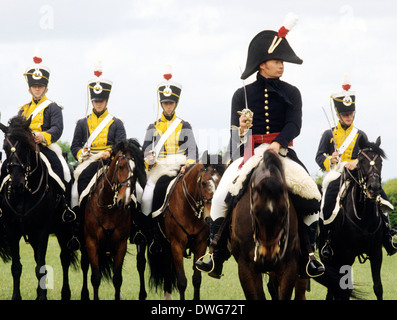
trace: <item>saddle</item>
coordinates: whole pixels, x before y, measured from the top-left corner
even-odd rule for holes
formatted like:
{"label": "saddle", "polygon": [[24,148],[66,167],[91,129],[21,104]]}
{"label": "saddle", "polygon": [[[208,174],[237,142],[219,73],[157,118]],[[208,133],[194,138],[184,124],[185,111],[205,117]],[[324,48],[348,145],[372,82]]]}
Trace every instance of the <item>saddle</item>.
{"label": "saddle", "polygon": [[169,204],[170,198],[175,187],[177,182],[182,174],[178,173],[177,177],[172,177],[165,175],[159,178],[155,186],[152,207],[152,218],[156,217],[163,213]]}
{"label": "saddle", "polygon": [[[290,192],[304,199],[314,199],[321,202],[321,195],[316,184],[304,168],[294,161],[287,157],[278,155],[283,165],[286,183]],[[263,160],[263,154],[258,155],[254,155],[248,159],[242,168],[237,171],[234,179],[229,187],[229,197],[235,198],[233,202],[237,203],[238,199],[244,194],[253,171]]]}

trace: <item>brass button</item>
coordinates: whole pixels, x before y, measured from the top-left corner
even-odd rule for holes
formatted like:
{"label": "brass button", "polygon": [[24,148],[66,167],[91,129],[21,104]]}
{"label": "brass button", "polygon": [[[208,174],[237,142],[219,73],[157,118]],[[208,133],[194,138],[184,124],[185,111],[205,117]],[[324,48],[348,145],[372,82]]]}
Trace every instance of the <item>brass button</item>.
{"label": "brass button", "polygon": [[267,98],[268,98],[269,94],[268,96],[267,92],[264,96]]}
{"label": "brass button", "polygon": [[266,111],[265,116],[269,116],[269,113],[267,112]]}
{"label": "brass button", "polygon": [[264,103],[267,104],[268,104],[268,100],[265,100]]}
{"label": "brass button", "polygon": [[267,106],[265,106],[264,109],[267,110],[270,108]]}
{"label": "brass button", "polygon": [[264,120],[267,122],[265,123],[269,123],[269,119]]}
{"label": "brass button", "polygon": [[268,126],[266,126],[266,130],[270,130],[270,127]]}
{"label": "brass button", "polygon": [[267,92],[269,91],[265,88],[264,91]]}
{"label": "brass button", "polygon": [[270,134],[269,130],[268,132],[267,130],[266,134]]}

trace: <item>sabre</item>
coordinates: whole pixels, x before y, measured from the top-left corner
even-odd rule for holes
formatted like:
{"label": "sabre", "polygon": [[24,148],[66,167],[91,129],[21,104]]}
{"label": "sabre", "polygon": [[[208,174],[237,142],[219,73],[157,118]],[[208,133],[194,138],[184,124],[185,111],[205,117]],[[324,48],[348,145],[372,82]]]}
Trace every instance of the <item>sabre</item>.
{"label": "sabre", "polygon": [[[242,79],[244,92],[245,102],[245,108],[242,110],[237,112],[240,116],[243,115],[244,115],[248,118],[254,119],[253,118],[253,112],[249,109],[248,105],[246,88],[245,84],[244,79]],[[251,125],[251,121],[247,120],[246,123],[246,125],[249,127]],[[242,75],[242,72],[241,68],[240,66],[240,71]]]}
{"label": "sabre", "polygon": [[333,142],[335,150],[336,151],[338,152],[339,155],[339,151],[336,144],[335,139],[335,138],[332,125],[331,124],[327,114],[323,106],[322,109],[328,122],[329,127],[330,127],[333,139]]}

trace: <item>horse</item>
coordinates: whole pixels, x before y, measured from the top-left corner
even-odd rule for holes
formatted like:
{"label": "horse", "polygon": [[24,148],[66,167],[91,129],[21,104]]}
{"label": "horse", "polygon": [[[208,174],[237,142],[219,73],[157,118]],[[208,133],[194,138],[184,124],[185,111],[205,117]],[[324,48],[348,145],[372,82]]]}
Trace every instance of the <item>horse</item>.
{"label": "horse", "polygon": [[277,154],[271,151],[264,151],[263,160],[253,171],[246,189],[233,209],[231,217],[231,252],[238,264],[238,274],[246,299],[266,299],[263,287],[262,274],[271,272],[269,288],[273,299],[290,299],[295,285],[301,290],[296,290],[295,299],[305,299],[305,279],[298,280],[298,265],[300,246],[298,232],[298,220],[296,212],[289,195],[282,164]]}
{"label": "horse", "polygon": [[[185,291],[187,287],[187,280],[184,269],[184,258],[190,258],[193,252],[194,261],[205,254],[209,239],[209,227],[205,220],[209,216],[211,205],[211,200],[225,169],[221,156],[217,156],[216,164],[211,162],[214,157],[205,152],[200,162],[192,166],[183,174],[179,174],[166,207],[161,216],[156,218],[163,235],[162,242],[162,252],[153,254],[148,250],[148,258],[150,270],[150,283],[152,287],[164,289],[165,299],[169,298],[174,289],[178,289],[181,301],[185,299]],[[193,266],[194,271],[192,278],[194,289],[194,300],[200,300],[201,273]]]}
{"label": "horse", "polygon": [[[327,263],[338,270],[342,270],[342,266],[348,266],[350,270],[357,256],[362,264],[367,259],[363,258],[366,253],[370,260],[373,283],[373,289],[378,300],[382,300],[383,296],[383,291],[381,279],[382,251],[382,245],[384,234],[380,206],[378,199],[381,189],[381,180],[382,158],[385,158],[385,153],[380,147],[381,140],[379,136],[375,143],[360,139],[359,144],[358,165],[356,170],[351,171],[344,168],[341,178],[341,186],[346,183],[347,187],[340,200],[340,209],[338,214],[333,222],[333,226],[331,230],[331,244],[334,254]],[[322,223],[320,226],[319,249],[324,246],[326,240]],[[326,299],[330,299],[334,298],[334,291],[328,290]],[[351,277],[345,284],[352,287]],[[348,268],[344,272],[349,272]]]}
{"label": "horse", "polygon": [[5,134],[3,148],[7,158],[2,167],[2,178],[3,183],[1,195],[1,207],[2,211],[1,224],[1,243],[4,261],[12,260],[11,271],[13,278],[13,287],[12,300],[21,300],[20,279],[22,272],[22,265],[20,261],[19,245],[21,237],[32,246],[36,265],[35,271],[38,282],[37,293],[37,300],[47,300],[47,289],[44,281],[47,275],[45,260],[49,235],[55,232],[61,249],[60,257],[63,270],[62,300],[69,300],[71,295],[68,278],[68,271],[71,264],[77,268],[77,255],[67,247],[67,242],[72,235],[72,231],[67,224],[61,222],[61,208],[54,180],[50,178],[48,170],[42,158],[40,151],[41,147],[34,142],[33,134],[30,128],[31,118],[27,119],[22,116],[15,116],[9,120],[8,127],[0,123],[0,128]]}
{"label": "horse", "polygon": [[127,248],[127,241],[130,235],[131,221],[131,215],[135,212],[130,210],[131,198],[136,199],[135,186],[137,180],[143,187],[146,183],[146,176],[143,157],[143,153],[139,144],[135,139],[128,139],[118,143],[112,152],[110,164],[104,167],[104,173],[97,177],[96,183],[91,190],[84,206],[84,220],[83,224],[85,248],[82,252],[81,262],[83,273],[83,286],[81,296],[83,300],[88,299],[87,275],[89,264],[92,272],[91,281],[94,291],[94,299],[99,300],[98,292],[102,276],[109,280],[113,272],[113,283],[115,291],[115,300],[121,300],[120,291],[122,283],[122,268]]}

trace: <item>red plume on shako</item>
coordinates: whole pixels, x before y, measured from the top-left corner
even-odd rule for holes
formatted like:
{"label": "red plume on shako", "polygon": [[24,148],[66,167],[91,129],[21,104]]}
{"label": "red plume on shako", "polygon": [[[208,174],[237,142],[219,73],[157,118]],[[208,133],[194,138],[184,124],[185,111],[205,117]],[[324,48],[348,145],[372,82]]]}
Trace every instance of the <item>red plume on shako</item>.
{"label": "red plume on shako", "polygon": [[90,80],[88,84],[88,87],[90,92],[90,96],[92,101],[99,101],[108,100],[111,90],[113,82],[109,80],[105,79],[102,78],[103,71],[102,70],[102,65],[101,61],[98,61],[94,69],[94,74],[96,78]]}
{"label": "red plume on shako", "polygon": [[42,65],[41,64],[43,60],[41,56],[40,51],[36,48],[33,58],[34,65],[27,68],[24,74],[26,80],[28,84],[29,88],[34,85],[42,85],[46,87],[48,86],[49,79],[50,75],[50,70],[49,68]]}
{"label": "red plume on shako", "polygon": [[159,100],[160,103],[168,101],[174,102],[178,104],[182,88],[183,87],[179,84],[173,81],[171,81],[172,76],[171,66],[166,64],[163,76],[166,81],[159,84],[158,87],[157,91]]}
{"label": "red plume on shako", "polygon": [[355,92],[351,91],[350,92],[351,86],[351,84],[349,78],[347,74],[345,74],[343,79],[342,86],[343,91],[335,93],[331,95],[331,98],[333,102],[335,110],[339,114],[355,112]]}

